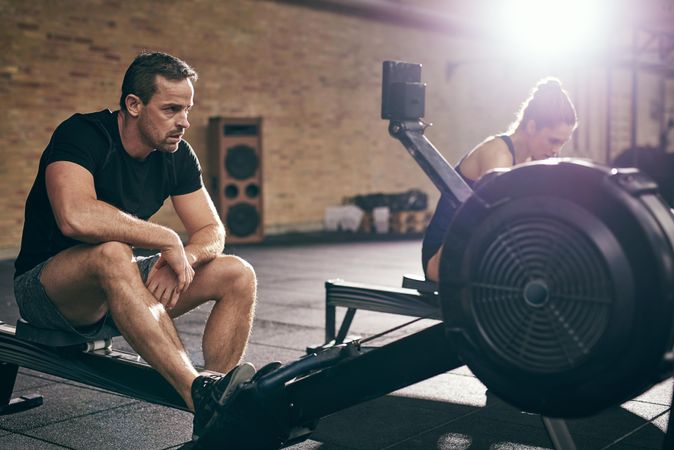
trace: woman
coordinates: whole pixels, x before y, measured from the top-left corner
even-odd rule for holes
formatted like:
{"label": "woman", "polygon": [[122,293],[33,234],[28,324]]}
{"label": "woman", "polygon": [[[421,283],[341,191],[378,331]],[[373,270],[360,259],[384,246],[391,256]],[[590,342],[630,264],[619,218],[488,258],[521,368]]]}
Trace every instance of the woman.
{"label": "woman", "polygon": [[[506,134],[489,137],[464,156],[456,167],[457,172],[471,187],[488,171],[500,168],[509,168],[521,163],[558,156],[562,148],[570,139],[577,124],[576,111],[568,95],[557,78],[545,78],[537,83],[530,95],[521,106],[516,119]],[[439,202],[434,215],[425,234],[422,249],[422,263],[427,279],[438,282],[441,248],[445,235],[455,210],[443,196]]]}

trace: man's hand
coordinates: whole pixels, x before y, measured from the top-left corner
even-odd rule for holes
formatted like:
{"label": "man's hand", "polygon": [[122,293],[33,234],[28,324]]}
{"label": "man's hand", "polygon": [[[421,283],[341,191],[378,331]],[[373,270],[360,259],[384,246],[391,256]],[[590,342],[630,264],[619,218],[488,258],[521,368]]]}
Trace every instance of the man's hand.
{"label": "man's hand", "polygon": [[163,257],[160,257],[149,273],[146,283],[147,288],[159,302],[163,304],[167,310],[173,308],[176,304],[180,295],[180,291],[178,291],[178,278],[171,268],[167,264]]}
{"label": "man's hand", "polygon": [[176,243],[166,248],[162,249],[161,253],[161,257],[177,277],[177,287],[176,289],[179,294],[187,290],[194,276],[194,270],[189,262],[182,243],[176,234]]}

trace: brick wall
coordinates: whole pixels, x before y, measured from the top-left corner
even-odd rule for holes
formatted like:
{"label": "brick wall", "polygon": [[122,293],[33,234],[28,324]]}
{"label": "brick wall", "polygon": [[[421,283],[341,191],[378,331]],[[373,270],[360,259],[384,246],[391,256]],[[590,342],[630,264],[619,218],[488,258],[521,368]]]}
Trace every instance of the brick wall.
{"label": "brick wall", "polygon": [[[426,133],[451,163],[487,135],[504,129],[512,118],[514,109],[536,79],[546,73],[518,73],[499,70],[504,64],[467,65],[454,74],[446,73],[448,61],[468,61],[480,52],[480,43],[445,34],[270,1],[129,1],[0,0],[0,102],[3,106],[0,124],[0,248],[18,248],[22,224],[23,204],[33,180],[40,155],[55,127],[72,114],[116,107],[123,73],[135,55],[145,49],[166,51],[186,60],[200,72],[188,138],[205,166],[207,162],[207,126],[209,116],[263,117],[265,224],[267,234],[320,229],[325,206],[340,204],[344,196],[421,188],[437,198],[434,188],[401,146],[387,135],[387,124],[379,118],[381,62],[388,59],[422,62],[424,82],[428,83],[427,118],[437,125]],[[152,219],[182,231],[170,206],[165,207]],[[483,89],[494,85],[490,74],[514,84],[509,89]]]}
{"label": "brick wall", "polygon": [[[433,56],[450,48],[447,36],[326,12],[263,1],[126,2],[120,1],[0,1],[0,41],[3,49],[0,59],[0,99],[5,109],[0,126],[0,141],[4,143],[0,163],[0,188],[4,194],[0,199],[0,247],[16,247],[20,238],[23,203],[33,180],[39,157],[56,125],[76,111],[84,112],[116,107],[122,75],[131,59],[142,49],[163,50],[184,58],[200,72],[188,138],[205,164],[207,160],[207,123],[210,116],[246,117],[261,116],[264,121],[264,158],[265,226],[267,233],[320,228],[325,206],[339,204],[344,196],[377,191],[398,191],[414,187],[433,189],[400,145],[387,136],[386,123],[379,119],[381,63],[383,59],[407,59],[425,63],[424,78],[436,87],[443,83],[443,60]],[[164,207],[153,220],[181,229],[170,207]],[[437,109],[443,101],[430,100],[429,110]]]}

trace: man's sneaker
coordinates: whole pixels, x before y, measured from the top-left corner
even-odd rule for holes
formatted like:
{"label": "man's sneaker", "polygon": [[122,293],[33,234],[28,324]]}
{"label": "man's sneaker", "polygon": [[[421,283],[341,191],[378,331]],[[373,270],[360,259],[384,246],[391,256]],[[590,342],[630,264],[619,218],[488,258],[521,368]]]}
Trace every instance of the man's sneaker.
{"label": "man's sneaker", "polygon": [[193,423],[193,439],[197,439],[213,418],[214,414],[218,407],[223,405],[227,399],[237,388],[241,384],[250,380],[255,373],[255,367],[250,363],[246,362],[237,366],[225,375],[205,372],[199,375],[192,384],[191,389],[192,398],[194,403],[195,411]]}

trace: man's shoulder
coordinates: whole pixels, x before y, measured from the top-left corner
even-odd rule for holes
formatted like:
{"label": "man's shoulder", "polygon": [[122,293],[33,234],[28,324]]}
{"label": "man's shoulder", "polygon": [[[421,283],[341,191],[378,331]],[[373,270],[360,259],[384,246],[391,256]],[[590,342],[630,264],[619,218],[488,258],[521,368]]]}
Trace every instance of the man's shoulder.
{"label": "man's shoulder", "polygon": [[75,113],[61,123],[57,129],[65,130],[80,129],[85,129],[89,128],[94,129],[99,127],[112,119],[113,113],[108,109],[91,113]]}
{"label": "man's shoulder", "polygon": [[54,134],[55,140],[69,140],[84,141],[97,138],[108,138],[109,133],[108,130],[113,114],[109,109],[92,113],[76,113],[65,120],[58,126]]}
{"label": "man's shoulder", "polygon": [[178,149],[173,153],[174,157],[180,163],[184,163],[194,161],[198,162],[198,158],[195,152],[187,140],[182,140],[179,144]]}
{"label": "man's shoulder", "polygon": [[183,139],[179,142],[177,153],[179,152],[183,154],[187,154],[194,153],[194,151],[192,147],[188,141]]}
{"label": "man's shoulder", "polygon": [[[49,145],[46,150],[48,163],[59,160],[71,161],[82,165],[93,172],[96,166],[96,161],[105,161],[113,146],[114,142],[109,130],[109,125],[96,118],[97,114],[111,114],[104,111],[97,113],[83,114],[79,113],[73,115],[60,124],[54,132]],[[107,117],[102,115],[97,117]]]}
{"label": "man's shoulder", "polygon": [[78,117],[84,120],[91,122],[104,122],[111,121],[116,117],[116,112],[111,111],[111,110],[107,108],[102,110],[94,112],[86,113],[77,113],[72,116],[74,117]]}

